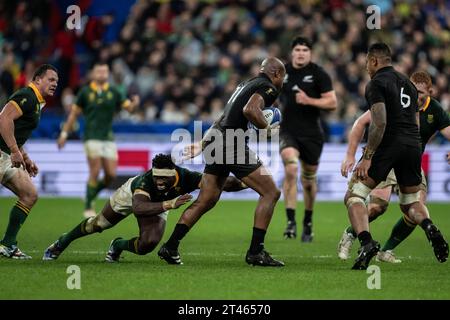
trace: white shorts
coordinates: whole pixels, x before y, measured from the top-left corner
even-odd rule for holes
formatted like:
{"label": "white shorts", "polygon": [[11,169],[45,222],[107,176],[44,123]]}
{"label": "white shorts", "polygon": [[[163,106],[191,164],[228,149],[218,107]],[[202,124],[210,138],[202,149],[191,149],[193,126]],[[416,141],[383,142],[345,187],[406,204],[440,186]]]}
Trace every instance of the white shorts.
{"label": "white shorts", "polygon": [[87,140],[84,144],[85,151],[88,158],[104,158],[112,160],[117,160],[118,158],[117,147],[115,143],[111,141],[93,140]]}
{"label": "white shorts", "polygon": [[[114,193],[110,198],[110,204],[112,208],[115,212],[125,216],[127,216],[133,213],[132,208],[132,200],[131,183],[135,177],[131,178],[117,190]],[[166,211],[158,215],[158,216],[167,221],[168,211]]]}
{"label": "white shorts", "polygon": [[[397,181],[394,170],[392,168],[385,181],[380,182],[376,187],[376,189],[383,189],[390,186],[396,188],[398,188]],[[426,192],[427,192],[427,183],[423,169],[421,169],[421,173],[422,181],[421,179],[420,189]],[[397,190],[394,191],[397,192]]]}
{"label": "white shorts", "polygon": [[5,183],[6,183],[18,172],[19,168],[11,168],[12,164],[10,159],[10,155],[2,151],[0,151],[0,183],[4,184]]}

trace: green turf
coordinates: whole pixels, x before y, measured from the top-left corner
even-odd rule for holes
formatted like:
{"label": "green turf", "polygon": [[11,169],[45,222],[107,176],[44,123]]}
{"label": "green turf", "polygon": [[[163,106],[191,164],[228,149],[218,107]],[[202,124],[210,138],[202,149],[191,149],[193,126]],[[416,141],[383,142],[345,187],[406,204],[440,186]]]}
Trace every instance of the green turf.
{"label": "green turf", "polygon": [[[224,201],[206,215],[186,237],[179,250],[185,265],[179,266],[168,265],[157,257],[156,251],[142,257],[125,252],[120,264],[108,264],[103,262],[110,240],[118,236],[129,238],[137,235],[137,226],[134,217],[129,217],[113,229],[78,240],[56,261],[45,262],[41,260],[43,250],[62,233],[74,227],[81,220],[82,202],[76,199],[40,199],[20,232],[19,243],[21,249],[34,257],[29,262],[0,258],[0,299],[450,299],[450,283],[449,262],[441,264],[437,262],[422,230],[418,228],[395,252],[404,262],[398,265],[371,262],[381,267],[381,290],[369,290],[367,286],[368,273],[350,270],[353,259],[345,262],[338,260],[336,254],[337,243],[348,220],[344,206],[340,203],[317,203],[314,218],[315,240],[310,244],[301,244],[299,240],[283,240],[282,235],[285,223],[283,204],[279,202],[266,239],[266,249],[287,264],[284,268],[273,269],[248,266],[244,261],[244,255],[249,246],[255,201],[238,202]],[[398,206],[393,203],[388,212],[371,227],[375,238],[383,242],[387,239],[392,226],[400,215]],[[449,204],[429,204],[431,215],[448,239],[450,234]],[[81,290],[68,290],[66,284],[68,277],[66,270],[71,264],[81,267]],[[16,199],[4,199],[0,200],[0,233],[4,232],[10,209]],[[170,213],[163,241],[168,239],[181,210]],[[352,253],[354,258],[356,250],[356,244]]]}

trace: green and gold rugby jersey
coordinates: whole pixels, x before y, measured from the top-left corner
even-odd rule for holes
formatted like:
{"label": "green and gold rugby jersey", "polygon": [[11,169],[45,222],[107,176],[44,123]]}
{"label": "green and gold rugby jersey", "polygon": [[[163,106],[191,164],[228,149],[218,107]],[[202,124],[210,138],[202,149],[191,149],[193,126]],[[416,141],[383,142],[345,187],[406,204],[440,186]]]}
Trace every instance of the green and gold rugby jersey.
{"label": "green and gold rugby jersey", "polygon": [[92,139],[106,141],[112,141],[113,139],[112,124],[114,115],[127,100],[117,89],[105,83],[101,89],[95,82],[91,82],[88,86],[84,86],[79,92],[75,103],[82,111],[85,118],[85,123],[84,140],[88,140]]}
{"label": "green and gold rugby jersey", "polygon": [[428,97],[425,103],[425,105],[420,111],[420,133],[422,144],[422,153],[424,150],[426,145],[429,140],[436,132],[441,130],[445,128],[450,125],[450,118],[449,113],[445,112],[438,101],[430,97]]}
{"label": "green and gold rugby jersey", "polygon": [[142,190],[150,194],[151,202],[160,202],[173,199],[183,194],[190,193],[198,188],[202,177],[202,173],[192,171],[176,166],[175,169],[177,173],[175,183],[169,190],[164,193],[158,190],[153,181],[152,169],[143,174],[138,176],[132,181],[131,186],[132,195],[137,190]]}
{"label": "green and gold rugby jersey", "polygon": [[[45,106],[45,101],[38,89],[32,82],[28,86],[18,90],[8,99],[8,103],[12,103],[19,111],[21,115],[18,119],[14,120],[14,134],[18,147],[22,147],[31,135],[33,130],[38,127],[41,114],[41,109]],[[0,149],[10,155],[10,151],[4,139],[0,136]]]}

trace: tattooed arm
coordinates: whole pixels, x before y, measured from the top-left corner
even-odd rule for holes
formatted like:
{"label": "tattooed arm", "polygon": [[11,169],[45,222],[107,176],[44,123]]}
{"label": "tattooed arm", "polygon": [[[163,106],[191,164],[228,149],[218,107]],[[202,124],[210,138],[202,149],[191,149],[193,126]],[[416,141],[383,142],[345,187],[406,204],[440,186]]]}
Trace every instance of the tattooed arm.
{"label": "tattooed arm", "polygon": [[368,171],[371,165],[371,160],[375,152],[382,140],[385,131],[387,115],[386,114],[386,108],[384,103],[378,102],[371,106],[371,122],[369,126],[368,141],[367,145],[364,151],[362,160],[355,169],[357,177],[363,180],[368,177]]}

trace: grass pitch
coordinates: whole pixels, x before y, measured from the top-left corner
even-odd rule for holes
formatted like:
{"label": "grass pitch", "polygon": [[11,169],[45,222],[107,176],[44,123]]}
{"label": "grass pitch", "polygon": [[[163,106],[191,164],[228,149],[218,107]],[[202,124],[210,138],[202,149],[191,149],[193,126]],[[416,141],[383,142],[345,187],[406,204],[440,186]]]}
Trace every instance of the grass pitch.
{"label": "grass pitch", "polygon": [[[317,203],[314,215],[315,242],[308,244],[300,243],[299,239],[285,240],[281,237],[285,226],[285,217],[283,203],[278,204],[265,241],[267,250],[287,264],[284,268],[271,268],[251,267],[245,263],[244,258],[251,236],[255,201],[221,201],[210,213],[206,214],[184,239],[180,247],[180,252],[184,265],[180,266],[169,265],[159,259],[155,251],[145,256],[137,256],[125,251],[119,264],[110,264],[103,262],[110,241],[116,237],[132,238],[138,234],[137,222],[132,215],[112,229],[77,240],[55,261],[41,261],[43,252],[48,245],[58,238],[61,233],[68,231],[81,221],[82,204],[79,199],[40,199],[19,234],[19,247],[25,252],[33,256],[33,260],[23,261],[0,258],[0,299],[225,299],[429,299],[450,299],[450,275],[449,261],[442,264],[435,259],[432,249],[420,227],[394,251],[404,262],[396,265],[372,262],[381,268],[381,288],[372,290],[367,289],[368,272],[350,270],[359,244],[354,244],[352,260],[340,261],[336,254],[337,244],[348,220],[344,205],[340,203]],[[385,215],[372,224],[372,235],[383,244],[388,237],[393,225],[401,215],[398,205],[393,203]],[[433,219],[447,239],[450,239],[449,203],[428,205]],[[81,290],[68,290],[67,285],[68,276],[67,268],[72,265],[80,266],[81,273]],[[0,202],[0,233],[4,233],[10,210],[16,199],[2,198]],[[168,239],[182,210],[175,210],[170,213],[162,243]],[[97,200],[99,210],[106,199]],[[303,215],[299,209],[298,220]]]}

